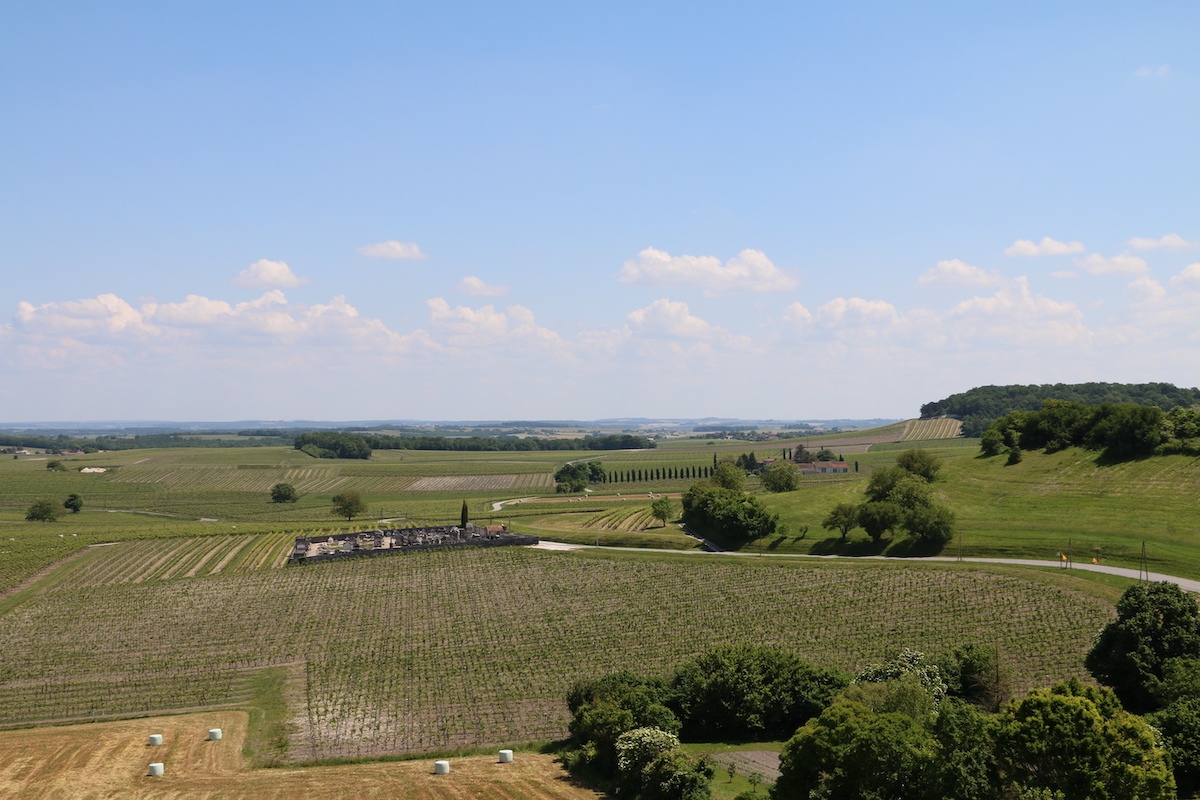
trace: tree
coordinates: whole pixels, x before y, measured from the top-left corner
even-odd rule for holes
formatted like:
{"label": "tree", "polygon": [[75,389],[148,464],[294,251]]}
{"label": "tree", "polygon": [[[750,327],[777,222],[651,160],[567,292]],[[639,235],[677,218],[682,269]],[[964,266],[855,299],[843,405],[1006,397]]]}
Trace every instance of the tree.
{"label": "tree", "polygon": [[464,499],[462,504],[460,524],[462,528],[466,528],[469,522],[469,511],[467,501]]}
{"label": "tree", "polygon": [[869,501],[858,507],[858,524],[865,530],[872,540],[878,542],[884,534],[896,528],[901,522],[903,518],[902,510],[897,504],[887,501]]}
{"label": "tree", "polygon": [[1163,710],[1148,717],[1147,721],[1162,734],[1166,748],[1170,756],[1175,780],[1180,797],[1194,797],[1200,790],[1200,696],[1191,696],[1174,701]]}
{"label": "tree", "polygon": [[654,518],[660,521],[661,525],[665,527],[667,523],[674,515],[674,507],[672,501],[666,497],[660,497],[651,502],[651,513]]}
{"label": "tree", "polygon": [[59,460],[52,460],[47,462],[46,469],[50,471],[66,471],[67,467]]}
{"label": "tree", "polygon": [[724,462],[717,467],[713,475],[713,481],[719,486],[723,488],[739,492],[744,491],[745,479],[745,475],[744,471],[734,464],[729,462]]}
{"label": "tree", "polygon": [[1126,708],[1135,713],[1145,713],[1158,707],[1157,697],[1169,659],[1200,657],[1200,612],[1194,599],[1173,583],[1160,582],[1130,586],[1116,603],[1117,619],[1105,626],[1085,660],[1085,665],[1096,679],[1113,689]]}
{"label": "tree", "polygon": [[25,518],[28,521],[51,522],[56,522],[60,514],[58,506],[52,501],[43,499],[35,501],[28,509]]}
{"label": "tree", "polygon": [[332,499],[332,513],[337,516],[345,516],[348,522],[355,516],[366,511],[367,507],[366,503],[357,491],[347,491],[336,495]]}
{"label": "tree", "polygon": [[798,482],[798,469],[794,464],[787,462],[777,462],[769,466],[764,472],[761,479],[764,487],[769,491],[778,493],[791,491],[797,488]]}
{"label": "tree", "polygon": [[925,505],[910,509],[905,516],[904,525],[910,536],[929,547],[941,548],[952,539],[955,516],[948,508],[939,505]]}
{"label": "tree", "polygon": [[842,540],[845,540],[850,530],[858,526],[858,507],[852,503],[839,503],[831,510],[822,523],[823,528],[840,531]]}
{"label": "tree", "polygon": [[1060,793],[1063,800],[1174,800],[1175,786],[1164,751],[1156,742],[1155,735],[1144,720],[1122,710],[1112,691],[1088,687],[1073,679],[1050,689],[1033,690],[1023,699],[1009,705],[1001,717],[997,738],[997,755],[1001,771],[1019,789],[1047,790]]}
{"label": "tree", "polygon": [[270,495],[272,503],[294,503],[298,501],[299,495],[294,486],[288,483],[277,483],[272,487]]}
{"label": "tree", "polygon": [[73,513],[79,513],[84,505],[82,497],[78,494],[72,493],[66,499],[63,503],[63,507],[69,510]]}
{"label": "tree", "polygon": [[916,475],[928,482],[934,481],[941,467],[941,461],[933,454],[923,449],[915,449],[905,451],[899,454],[896,459],[897,466],[912,474]]}

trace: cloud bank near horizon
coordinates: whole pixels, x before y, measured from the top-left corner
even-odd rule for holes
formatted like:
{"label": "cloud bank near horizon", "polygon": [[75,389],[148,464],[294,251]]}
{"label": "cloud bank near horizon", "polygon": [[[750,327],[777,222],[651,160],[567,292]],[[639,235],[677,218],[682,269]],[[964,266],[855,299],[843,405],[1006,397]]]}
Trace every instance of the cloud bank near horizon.
{"label": "cloud bank near horizon", "polygon": [[[234,286],[264,289],[256,298],[240,301],[194,294],[172,301],[135,300],[111,293],[34,304],[20,300],[9,323],[0,326],[0,362],[11,379],[0,392],[11,421],[58,418],[370,418],[686,416],[724,415],[750,417],[915,416],[920,403],[981,384],[1102,380],[1186,382],[1200,368],[1200,262],[1159,277],[1142,257],[1092,255],[1074,262],[1081,272],[1126,281],[1122,308],[1097,306],[1063,294],[1065,283],[1048,292],[1030,278],[947,258],[914,278],[914,286],[954,295],[937,301],[906,302],[864,293],[820,298],[800,297],[797,280],[783,275],[760,250],[746,250],[725,262],[714,256],[672,257],[662,251],[644,250],[618,273],[618,282],[675,291],[645,303],[634,298],[600,325],[568,329],[545,324],[532,304],[454,305],[441,296],[412,300],[405,312],[418,321],[407,326],[361,313],[344,293],[320,302],[297,301],[278,287],[300,283],[284,262],[257,261],[233,279]],[[736,291],[757,291],[758,324],[747,326],[711,296]],[[457,288],[472,296],[497,297],[508,290],[466,277]]]}

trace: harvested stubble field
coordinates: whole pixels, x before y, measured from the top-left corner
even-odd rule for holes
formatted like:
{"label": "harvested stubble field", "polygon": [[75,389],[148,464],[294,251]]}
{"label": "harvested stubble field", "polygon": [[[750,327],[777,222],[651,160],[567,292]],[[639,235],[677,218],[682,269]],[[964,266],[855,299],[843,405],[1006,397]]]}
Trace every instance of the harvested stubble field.
{"label": "harvested stubble field", "polygon": [[745,640],[787,647],[818,664],[853,670],[906,646],[937,654],[969,641],[998,645],[1018,691],[1083,674],[1082,658],[1096,631],[1112,616],[1112,603],[1062,575],[1022,577],[976,569],[800,564],[783,560],[555,553],[517,548],[436,551],[290,568],[115,584],[103,580],[105,562],[114,574],[130,575],[120,546],[89,559],[89,581],[52,580],[0,618],[0,725],[244,703],[253,671],[273,665],[291,665],[290,712],[297,727],[289,748],[293,759],[376,755],[553,739],[566,734],[565,692],[574,679],[626,668],[664,675],[680,662],[716,645]]}
{"label": "harvested stubble field", "polygon": [[[74,800],[106,800],[110,798],[136,798],[148,800],[248,797],[265,800],[304,798],[385,797],[400,800],[464,800],[468,798],[495,798],[499,800],[597,800],[598,794],[574,785],[551,756],[520,751],[512,763],[500,764],[494,755],[453,758],[451,774],[434,776],[429,759],[397,762],[264,770],[248,768],[242,755],[247,726],[246,712],[226,711],[7,732],[0,732],[0,796],[28,798],[70,798]],[[148,763],[165,763],[163,777],[147,777]],[[206,730],[221,727],[224,737],[215,742],[206,741]],[[145,743],[152,732],[164,735],[164,745],[151,747]]]}

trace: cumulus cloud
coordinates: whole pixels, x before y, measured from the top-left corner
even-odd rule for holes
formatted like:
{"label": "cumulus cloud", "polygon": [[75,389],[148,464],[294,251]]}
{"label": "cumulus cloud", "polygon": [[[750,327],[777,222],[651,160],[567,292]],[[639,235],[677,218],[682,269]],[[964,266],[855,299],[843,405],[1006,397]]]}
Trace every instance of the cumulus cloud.
{"label": "cumulus cloud", "polygon": [[1082,311],[1073,303],[1036,294],[1030,289],[1027,278],[1021,277],[991,296],[971,298],[956,305],[945,315],[943,323],[951,327],[955,338],[995,346],[1018,345],[1037,346],[1039,342],[1046,347],[1085,341],[1090,338],[1090,332],[1084,324]]}
{"label": "cumulus cloud", "polygon": [[480,296],[502,296],[508,293],[508,287],[497,285],[490,285],[478,277],[472,276],[467,276],[462,279],[457,286],[459,290],[471,295]]}
{"label": "cumulus cloud", "polygon": [[19,302],[14,319],[15,325],[25,330],[76,336],[123,335],[154,336],[159,331],[147,322],[142,312],[114,294],[102,294],[97,297],[74,301],[51,302],[37,307],[25,301]]}
{"label": "cumulus cloud", "polygon": [[1126,292],[1133,303],[1157,302],[1166,296],[1166,290],[1159,282],[1147,276],[1143,275],[1126,285]]}
{"label": "cumulus cloud", "polygon": [[425,301],[430,313],[431,326],[436,334],[444,334],[450,344],[459,347],[480,347],[501,346],[515,342],[523,342],[546,346],[561,346],[561,338],[556,332],[536,324],[533,312],[524,306],[516,305],[510,306],[502,312],[489,304],[476,309],[463,306],[452,306],[443,298],[438,297]]}
{"label": "cumulus cloud", "polygon": [[921,275],[917,283],[921,285],[940,284],[975,286],[987,286],[996,285],[1002,282],[1002,278],[994,273],[990,273],[978,267],[966,263],[958,259],[938,261],[934,268]]}
{"label": "cumulus cloud", "polygon": [[738,292],[768,292],[792,289],[798,282],[780,270],[759,250],[745,249],[724,264],[715,256],[672,256],[668,253],[651,247],[640,251],[636,258],[625,262],[618,276],[619,280],[625,283],[652,286],[699,288],[709,296]]}
{"label": "cumulus cloud", "polygon": [[1159,79],[1167,77],[1170,73],[1170,67],[1166,64],[1161,64],[1157,66],[1152,66],[1144,65],[1135,70],[1134,75],[1136,77],[1146,79],[1158,78]]}
{"label": "cumulus cloud", "polygon": [[427,258],[416,243],[393,240],[387,241],[365,245],[357,249],[358,253],[367,257],[397,260],[421,260]]}
{"label": "cumulus cloud", "polygon": [[1163,248],[1168,249],[1182,249],[1194,246],[1189,242],[1177,234],[1167,234],[1157,239],[1138,237],[1133,238],[1129,241],[1129,245],[1133,248],[1139,250],[1146,250]]}
{"label": "cumulus cloud", "polygon": [[1200,291],[1200,261],[1189,265],[1182,270],[1181,273],[1171,278],[1171,285],[1178,286],[1190,291]]}
{"label": "cumulus cloud", "polygon": [[1147,270],[1147,265],[1144,259],[1127,253],[1106,257],[1094,253],[1082,260],[1076,260],[1076,265],[1083,271],[1092,275],[1119,274],[1144,274]]}
{"label": "cumulus cloud", "polygon": [[1087,248],[1079,241],[1063,242],[1044,236],[1041,241],[1036,243],[1030,240],[1018,240],[1004,250],[1003,254],[1007,256],[1035,256],[1072,254],[1082,252]]}
{"label": "cumulus cloud", "polygon": [[811,313],[802,303],[797,302],[791,304],[785,309],[783,317],[785,322],[799,326],[804,326],[812,324],[815,319]]}
{"label": "cumulus cloud", "polygon": [[260,289],[267,289],[281,287],[294,287],[304,284],[307,280],[299,277],[294,274],[288,264],[282,261],[273,261],[264,259],[255,262],[239,273],[233,280],[233,285],[241,288]]}

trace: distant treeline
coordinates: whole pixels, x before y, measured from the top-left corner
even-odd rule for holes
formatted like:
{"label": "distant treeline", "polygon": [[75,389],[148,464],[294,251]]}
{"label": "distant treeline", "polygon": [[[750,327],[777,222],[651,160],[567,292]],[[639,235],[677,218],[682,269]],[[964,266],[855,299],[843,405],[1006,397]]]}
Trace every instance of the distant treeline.
{"label": "distant treeline", "polygon": [[1180,388],[1168,383],[1127,384],[1109,383],[1061,384],[985,386],[922,405],[920,411],[921,419],[949,416],[962,420],[964,436],[979,437],[998,418],[1013,411],[1035,411],[1041,408],[1043,401],[1051,399],[1087,405],[1114,404],[1133,404],[1156,407],[1164,411],[1200,404],[1200,388]]}
{"label": "distant treeline", "polygon": [[1126,403],[1091,405],[1058,400],[1046,400],[1039,411],[1012,411],[993,422],[981,436],[982,453],[989,456],[1007,452],[1011,464],[1020,461],[1020,451],[1041,449],[1051,452],[1074,446],[1103,451],[1108,458],[1122,459],[1154,454],[1180,453],[1200,456],[1200,408],[1177,407],[1165,412],[1157,406]]}
{"label": "distant treeline", "polygon": [[618,434],[565,439],[529,438],[448,437],[434,436],[405,437],[401,436],[361,434],[335,431],[305,432],[297,435],[293,439],[293,447],[315,457],[367,459],[373,450],[470,451],[527,451],[653,449],[657,443],[645,437],[625,434]]}
{"label": "distant treeline", "polygon": [[538,451],[652,449],[658,445],[646,437],[629,434],[611,434],[574,438],[460,437],[425,436],[409,437],[380,435],[369,437],[373,449],[434,450],[457,451]]}
{"label": "distant treeline", "polygon": [[116,451],[158,448],[181,448],[194,447],[217,448],[277,446],[281,443],[279,438],[266,438],[238,436],[226,438],[207,434],[202,437],[184,434],[154,434],[127,436],[72,437],[64,435],[52,436],[29,434],[6,433],[0,435],[0,447],[15,447],[40,449],[58,452],[69,451],[93,452],[98,451]]}

